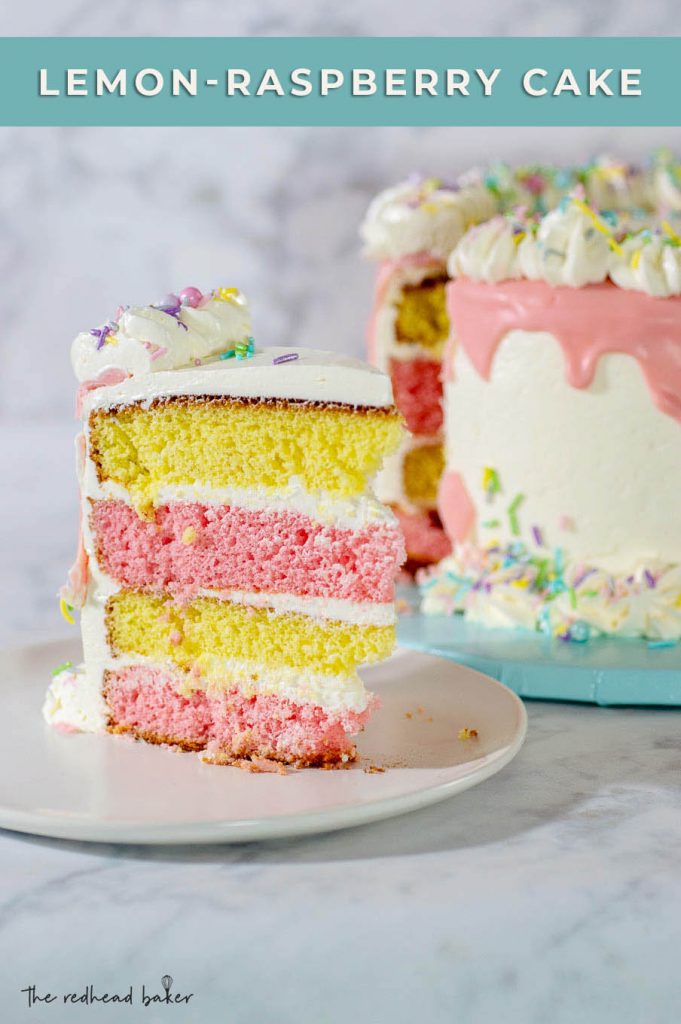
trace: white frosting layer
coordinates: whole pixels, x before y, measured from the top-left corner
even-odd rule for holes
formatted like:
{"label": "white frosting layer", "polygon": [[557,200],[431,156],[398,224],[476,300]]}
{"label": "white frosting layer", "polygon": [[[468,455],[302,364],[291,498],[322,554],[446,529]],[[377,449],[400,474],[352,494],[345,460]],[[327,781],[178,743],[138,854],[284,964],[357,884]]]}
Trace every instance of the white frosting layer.
{"label": "white frosting layer", "polygon": [[[222,396],[238,398],[269,398],[315,402],[341,403],[358,407],[388,407],[392,405],[392,388],[389,378],[378,370],[359,360],[334,353],[301,348],[286,348],[272,347],[259,350],[249,359],[217,359],[197,367],[156,372],[128,379],[119,384],[97,388],[86,395],[83,404],[84,418],[93,410],[134,403],[150,402],[158,398],[177,396]],[[273,359],[293,353],[297,356],[296,360],[275,364]]]}
{"label": "white frosting layer", "polygon": [[427,252],[444,260],[470,224],[479,222],[493,216],[497,209],[497,203],[490,191],[478,182],[457,186],[446,186],[438,179],[415,178],[401,183],[382,192],[372,201],[360,230],[367,254],[377,259],[395,259],[408,254]]}
{"label": "white frosting layer", "polygon": [[[625,576],[643,565],[681,563],[681,433],[676,419],[661,412],[652,402],[649,388],[635,359],[622,354],[608,354],[599,360],[592,385],[583,389],[572,387],[566,380],[564,358],[559,343],[550,333],[513,331],[504,337],[495,356],[489,382],[481,378],[460,346],[455,353],[453,380],[446,384],[446,467],[461,474],[478,515],[474,542],[484,547],[498,540],[502,546],[514,539],[507,507],[518,494],[525,496],[518,510],[521,540],[531,547],[535,546],[531,527],[538,526],[548,549],[563,548],[565,558]],[[503,491],[490,502],[482,482],[485,466],[497,470]],[[498,519],[499,525],[483,526]]]}
{"label": "white frosting layer", "polygon": [[[181,502],[193,502],[211,505],[226,505],[254,510],[299,512],[324,525],[333,525],[343,529],[357,530],[368,524],[383,523],[392,527],[396,526],[395,514],[370,492],[351,498],[338,498],[322,491],[311,495],[295,479],[291,479],[288,488],[275,494],[264,488],[216,488],[200,484],[188,486],[165,486],[160,489],[157,500],[159,505]],[[87,460],[82,486],[83,496],[95,500],[112,499],[122,501],[131,507],[134,503],[127,489],[113,481],[98,482],[95,466],[91,460]]]}
{"label": "white frosting layer", "polygon": [[86,673],[82,665],[74,669],[66,669],[56,675],[48,689],[43,706],[43,716],[50,725],[67,730],[75,730],[87,732],[102,732],[106,728],[108,713],[98,682]]}
{"label": "white frosting layer", "polygon": [[197,689],[204,689],[209,696],[216,696],[236,687],[245,696],[260,696],[271,695],[300,704],[312,703],[331,713],[347,711],[361,712],[365,710],[371,698],[358,675],[337,677],[319,674],[303,669],[282,668],[268,669],[259,664],[233,659],[214,658],[202,663],[207,675],[197,678],[179,672],[171,662],[161,665],[143,658],[112,658],[106,667],[112,671],[134,666],[159,667],[174,679],[177,690],[186,695]]}
{"label": "white frosting layer", "polygon": [[[71,357],[76,376],[80,382],[93,380],[108,369],[119,369],[133,376],[145,375],[190,366],[195,360],[210,357],[247,338],[251,332],[250,312],[243,296],[237,289],[222,289],[208,297],[198,308],[183,304],[175,316],[153,306],[126,308],[109,327],[102,340],[99,333],[85,332],[78,335],[72,344]],[[219,298],[220,292],[224,294],[224,299]]]}
{"label": "white frosting layer", "polygon": [[357,625],[387,626],[394,625],[396,618],[394,602],[380,603],[358,602],[342,599],[307,597],[302,598],[292,594],[253,593],[238,591],[218,592],[201,589],[200,596],[213,597],[233,603],[243,604],[256,608],[270,608],[280,614],[293,613],[307,616],[314,619],[341,621]]}

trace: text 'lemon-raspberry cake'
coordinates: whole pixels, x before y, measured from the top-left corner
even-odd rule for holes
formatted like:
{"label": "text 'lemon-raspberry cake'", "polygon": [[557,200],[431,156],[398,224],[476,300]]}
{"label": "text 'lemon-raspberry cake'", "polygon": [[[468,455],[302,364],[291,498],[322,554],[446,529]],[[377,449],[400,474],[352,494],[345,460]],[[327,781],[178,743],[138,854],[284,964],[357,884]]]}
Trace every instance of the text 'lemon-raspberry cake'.
{"label": "text 'lemon-raspberry cake'", "polygon": [[85,665],[56,671],[43,711],[50,723],[66,728],[128,733],[140,739],[204,752],[205,759],[220,763],[263,758],[300,766],[345,763],[355,755],[352,737],[362,729],[375,703],[356,672],[360,665],[386,658],[394,646],[394,581],[404,556],[402,536],[393,514],[374,498],[370,484],[385,457],[398,447],[403,429],[387,376],[359,361],[331,353],[295,348],[255,348],[246,301],[237,289],[222,288],[204,295],[192,287],[156,306],[119,309],[113,322],[77,337],[72,350],[83,429],[77,441],[81,504],[81,538],[78,557],[61,598],[64,612],[80,607]]}

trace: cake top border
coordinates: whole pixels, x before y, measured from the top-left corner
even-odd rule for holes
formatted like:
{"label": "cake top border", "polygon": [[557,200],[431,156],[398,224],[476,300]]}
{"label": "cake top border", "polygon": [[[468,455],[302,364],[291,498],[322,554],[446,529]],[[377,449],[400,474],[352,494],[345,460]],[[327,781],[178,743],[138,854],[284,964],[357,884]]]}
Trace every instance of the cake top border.
{"label": "cake top border", "polygon": [[380,192],[371,202],[360,229],[365,255],[380,260],[395,261],[427,251],[444,262],[471,225],[482,223],[497,215],[520,207],[532,214],[546,215],[576,188],[582,188],[585,202],[599,213],[626,214],[637,218],[641,226],[651,227],[657,221],[681,213],[681,166],[667,148],[654,151],[646,165],[638,166],[605,154],[580,165],[562,167],[538,164],[515,166],[500,162],[469,171],[451,182],[418,173]]}
{"label": "cake top border", "polygon": [[656,298],[665,298],[681,294],[681,238],[668,219],[642,226],[634,213],[599,212],[587,202],[583,186],[578,186],[552,210],[542,216],[518,209],[507,214],[499,214],[484,223],[470,227],[453,250],[447,263],[449,275],[489,283],[518,279],[542,280],[551,285],[577,288],[609,280],[622,289],[639,291]]}

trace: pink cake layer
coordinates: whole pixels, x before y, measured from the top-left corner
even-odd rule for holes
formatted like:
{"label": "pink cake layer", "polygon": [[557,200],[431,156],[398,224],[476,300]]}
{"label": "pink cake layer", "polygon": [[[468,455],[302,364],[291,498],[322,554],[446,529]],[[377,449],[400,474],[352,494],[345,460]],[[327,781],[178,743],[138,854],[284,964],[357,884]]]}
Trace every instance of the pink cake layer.
{"label": "pink cake layer", "polygon": [[111,714],[110,729],[117,732],[129,732],[150,742],[166,743],[190,750],[205,749],[219,760],[263,758],[299,765],[331,765],[354,755],[354,746],[349,736],[362,730],[373,708],[374,701],[361,713],[350,711],[331,713],[314,704],[296,704],[289,700],[272,695],[246,697],[235,688],[214,698],[199,690],[186,697],[178,693],[172,675],[160,668],[133,665],[119,671],[106,673],[104,693]]}
{"label": "pink cake layer", "polygon": [[442,527],[434,516],[429,513],[419,513],[411,514],[399,509],[394,509],[404,535],[408,559],[412,562],[427,564],[438,562],[451,553],[451,544]]}
{"label": "pink cake layer", "polygon": [[419,358],[408,361],[391,360],[390,373],[396,405],[405,418],[408,429],[415,435],[433,435],[440,431],[443,423],[441,369],[441,362]]}
{"label": "pink cake layer", "polygon": [[403,540],[397,525],[374,523],[355,531],[321,524],[295,511],[270,511],[177,502],[157,508],[153,520],[140,519],[135,510],[120,500],[93,501],[90,518],[98,560],[104,571],[125,587],[167,589],[179,600],[191,598],[199,588],[293,594],[304,597],[319,597],[371,602],[393,601],[395,576],[403,558]]}

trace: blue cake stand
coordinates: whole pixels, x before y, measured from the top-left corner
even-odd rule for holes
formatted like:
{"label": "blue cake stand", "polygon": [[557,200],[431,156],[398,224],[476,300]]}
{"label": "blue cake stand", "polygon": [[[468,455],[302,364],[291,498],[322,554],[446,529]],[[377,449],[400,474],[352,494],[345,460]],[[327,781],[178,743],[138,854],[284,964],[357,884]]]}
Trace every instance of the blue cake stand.
{"label": "blue cake stand", "polygon": [[[607,706],[617,705],[681,707],[681,643],[671,647],[651,648],[645,640],[598,637],[583,644],[565,642],[537,633],[521,630],[492,629],[468,622],[461,616],[425,616],[415,612],[399,616],[398,643],[404,647],[445,657],[490,675],[524,698],[584,702]],[[419,605],[416,591],[401,592],[412,607]]]}

